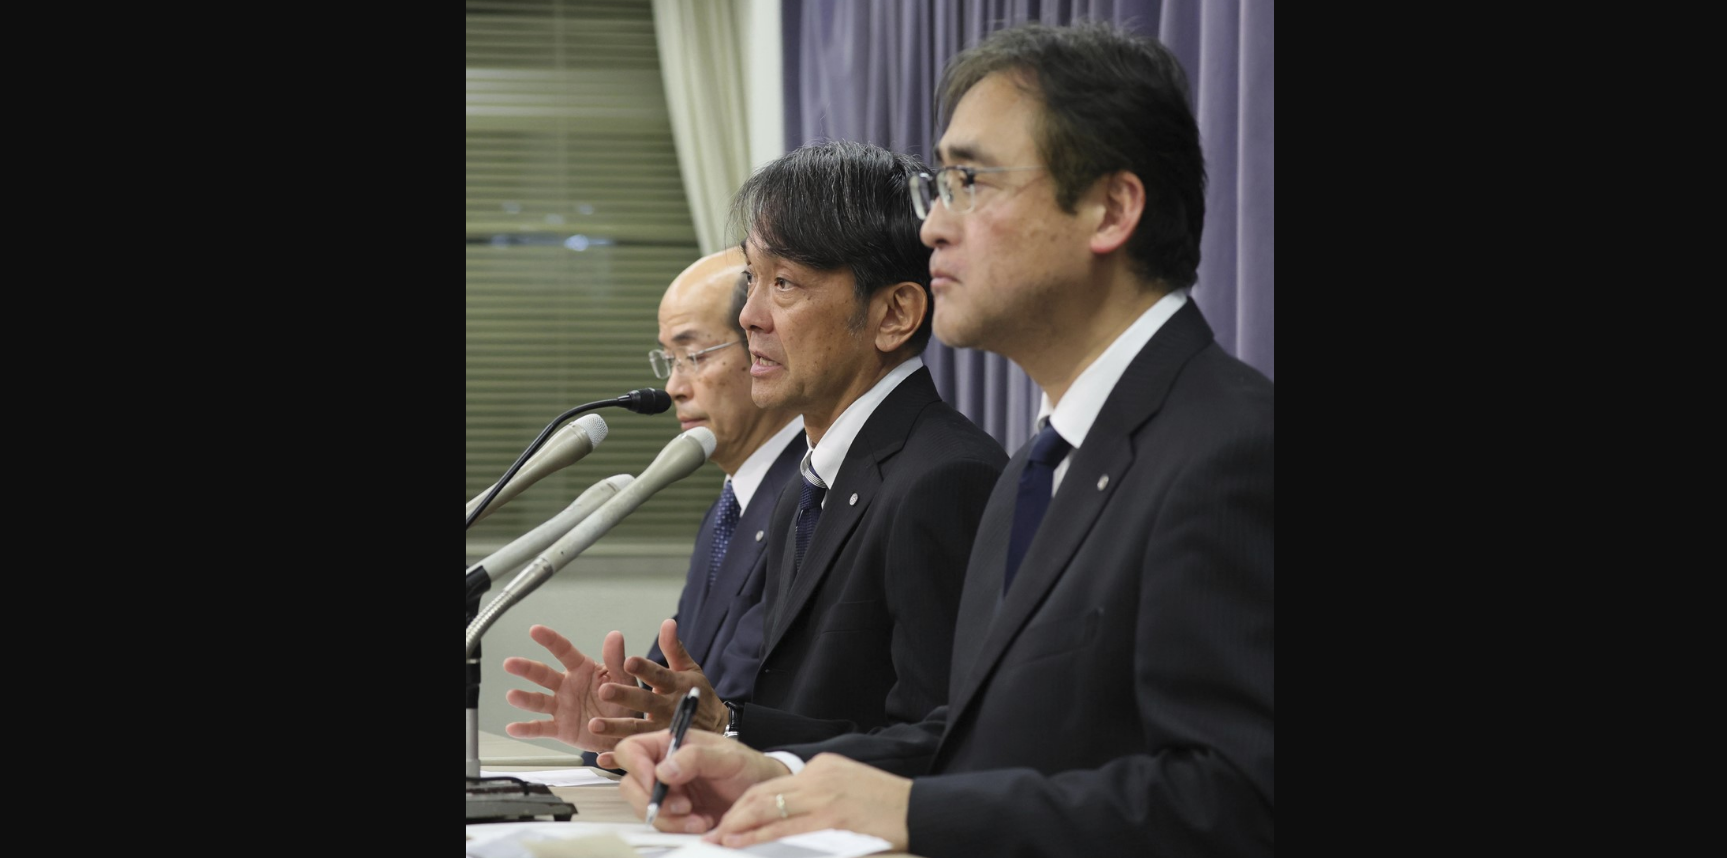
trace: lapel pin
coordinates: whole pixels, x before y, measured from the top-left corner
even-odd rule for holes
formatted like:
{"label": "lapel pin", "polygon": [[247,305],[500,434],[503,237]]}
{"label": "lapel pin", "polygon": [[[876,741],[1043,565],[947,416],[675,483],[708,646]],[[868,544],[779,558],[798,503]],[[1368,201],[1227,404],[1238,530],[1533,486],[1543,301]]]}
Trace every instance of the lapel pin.
{"label": "lapel pin", "polygon": [[1097,485],[1097,489],[1100,491],[1104,490],[1108,483],[1109,479],[1108,475],[1106,474],[1099,478]]}
{"label": "lapel pin", "polygon": [[856,505],[858,498],[858,493],[854,493],[850,496],[849,503],[851,505]]}
{"label": "lapel pin", "polygon": [[763,539],[764,535],[764,531],[758,530],[755,536],[755,540],[759,542]]}

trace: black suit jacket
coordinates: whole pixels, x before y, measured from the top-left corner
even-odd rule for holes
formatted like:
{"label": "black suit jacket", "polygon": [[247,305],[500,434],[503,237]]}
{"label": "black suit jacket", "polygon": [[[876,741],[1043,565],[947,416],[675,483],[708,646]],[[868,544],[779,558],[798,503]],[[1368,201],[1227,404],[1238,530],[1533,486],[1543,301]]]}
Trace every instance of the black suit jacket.
{"label": "black suit jacket", "polygon": [[793,576],[794,523],[803,480],[794,478],[783,490],[767,535],[766,642],[751,703],[743,709],[740,739],[759,749],[922,719],[947,698],[955,618],[966,561],[988,496],[1007,458],[1000,444],[939,398],[927,369],[919,369],[899,384],[877,407],[855,438],[831,487],[801,568]]}
{"label": "black suit jacket", "polygon": [[901,774],[917,775],[908,810],[909,850],[922,855],[1273,855],[1274,403],[1271,381],[1221,350],[1191,301],[1165,323],[1122,375],[1069,467],[1005,599],[1000,596],[1018,481],[1030,444],[1013,457],[991,497],[968,569],[955,643],[950,702],[923,723],[791,749],[804,759],[832,750]]}
{"label": "black suit jacket", "polygon": [[[718,499],[710,506],[700,528],[676,615],[680,639],[722,699],[744,701],[750,698],[760,657],[763,633],[761,600],[766,573],[766,533],[771,513],[783,486],[798,478],[798,466],[808,447],[804,434],[798,433],[789,441],[770,466],[740,519],[711,589],[707,585],[710,564],[707,549],[719,516]],[[646,657],[663,665],[666,661],[656,639]]]}

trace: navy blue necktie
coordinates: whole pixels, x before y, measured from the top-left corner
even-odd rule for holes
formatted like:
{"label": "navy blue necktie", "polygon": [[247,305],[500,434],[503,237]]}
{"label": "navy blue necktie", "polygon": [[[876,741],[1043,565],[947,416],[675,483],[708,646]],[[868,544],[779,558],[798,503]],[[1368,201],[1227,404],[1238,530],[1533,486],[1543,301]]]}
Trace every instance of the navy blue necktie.
{"label": "navy blue necktie", "polygon": [[1053,493],[1053,471],[1072,448],[1060,435],[1051,424],[1047,422],[1034,441],[1028,461],[1020,477],[1003,586],[1004,595],[1017,572],[1026,552],[1046,513]]}
{"label": "navy blue necktie", "polygon": [[726,479],[719,503],[719,509],[709,554],[709,567],[707,581],[707,588],[711,589],[724,558],[740,517],[741,509],[733,489],[731,479]]}
{"label": "navy blue necktie", "polygon": [[804,478],[796,521],[796,549],[794,557],[794,573],[799,569],[811,537],[818,524],[827,487],[819,483],[820,477],[811,468]]}

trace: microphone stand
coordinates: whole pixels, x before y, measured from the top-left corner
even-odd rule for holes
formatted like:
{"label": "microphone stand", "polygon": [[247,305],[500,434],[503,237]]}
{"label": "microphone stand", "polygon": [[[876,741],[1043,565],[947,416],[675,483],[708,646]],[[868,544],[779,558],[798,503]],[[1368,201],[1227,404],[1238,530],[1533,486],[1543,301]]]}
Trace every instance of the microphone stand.
{"label": "microphone stand", "polygon": [[[574,806],[556,797],[546,786],[511,777],[482,779],[478,742],[478,707],[480,676],[480,652],[477,640],[470,648],[466,661],[466,818],[467,822],[500,821],[549,815],[556,821],[566,821],[577,812]],[[568,410],[550,422],[466,518],[465,528],[470,527],[508,482],[563,422],[587,411],[609,406],[622,406],[635,413],[658,414],[668,410],[671,404],[670,396],[661,389],[645,388],[631,391],[614,399],[590,402]],[[466,628],[471,627],[478,614],[480,597],[490,586],[490,577],[483,570],[466,575]]]}
{"label": "microphone stand", "polygon": [[[512,777],[482,778],[478,745],[478,711],[480,664],[480,650],[477,641],[466,659],[466,723],[467,727],[466,772],[466,822],[501,822],[549,815],[556,821],[567,821],[578,812],[574,806],[553,794],[548,787]],[[490,576],[483,569],[467,575],[466,617],[470,626],[478,614],[480,597],[490,586]]]}

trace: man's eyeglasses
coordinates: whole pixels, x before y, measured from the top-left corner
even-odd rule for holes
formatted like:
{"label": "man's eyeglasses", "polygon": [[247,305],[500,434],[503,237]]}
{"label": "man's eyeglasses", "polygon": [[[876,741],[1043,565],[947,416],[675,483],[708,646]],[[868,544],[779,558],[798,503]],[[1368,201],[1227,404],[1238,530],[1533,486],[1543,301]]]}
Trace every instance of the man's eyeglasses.
{"label": "man's eyeglasses", "polygon": [[723,348],[741,344],[742,339],[698,350],[692,349],[682,349],[682,354],[675,355],[668,350],[658,349],[650,350],[649,354],[650,364],[657,378],[669,378],[679,365],[687,371],[692,373],[698,368],[703,356]]}
{"label": "man's eyeglasses", "polygon": [[939,169],[933,176],[926,173],[916,173],[909,178],[914,209],[920,219],[927,219],[932,211],[934,198],[932,187],[937,191],[944,205],[954,214],[963,214],[972,211],[975,206],[975,182],[977,174],[1045,169],[1041,167],[1012,167],[978,168],[966,166],[950,166]]}

